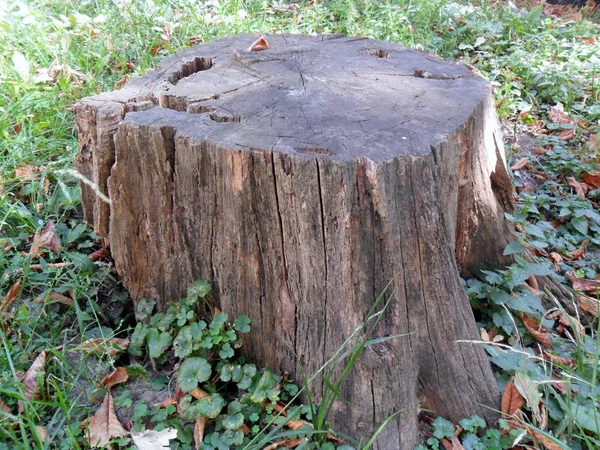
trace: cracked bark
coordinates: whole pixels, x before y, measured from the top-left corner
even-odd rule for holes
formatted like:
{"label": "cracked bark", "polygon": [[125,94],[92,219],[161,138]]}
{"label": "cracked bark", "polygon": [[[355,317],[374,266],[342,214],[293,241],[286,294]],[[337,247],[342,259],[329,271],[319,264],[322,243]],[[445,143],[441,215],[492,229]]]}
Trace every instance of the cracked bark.
{"label": "cracked bark", "polygon": [[205,277],[214,284],[216,302],[232,317],[245,313],[252,318],[254,331],[246,338],[244,350],[252,360],[278,370],[288,370],[299,381],[298,357],[309,374],[315,373],[364,319],[376,298],[392,279],[393,297],[374,337],[401,334],[406,336],[367,348],[341,388],[344,401],[334,405],[333,428],[364,439],[393,412],[402,411],[377,439],[376,449],[411,449],[418,440],[417,413],[423,407],[455,420],[476,413],[493,422],[496,416],[482,405],[498,408],[498,389],[482,347],[455,342],[478,338],[474,318],[458,276],[478,264],[503,264],[502,250],[511,236],[503,213],[512,207],[512,187],[507,177],[489,83],[464,67],[403,47],[362,38],[279,35],[268,37],[272,49],[260,52],[246,52],[254,36],[225,38],[193,48],[165,60],[158,70],[126,85],[122,90],[85,99],[75,107],[81,147],[78,168],[112,198],[110,208],[83,186],[85,216],[99,234],[109,237],[117,270],[134,299],[153,296],[161,306],[184,295],[189,282]]}

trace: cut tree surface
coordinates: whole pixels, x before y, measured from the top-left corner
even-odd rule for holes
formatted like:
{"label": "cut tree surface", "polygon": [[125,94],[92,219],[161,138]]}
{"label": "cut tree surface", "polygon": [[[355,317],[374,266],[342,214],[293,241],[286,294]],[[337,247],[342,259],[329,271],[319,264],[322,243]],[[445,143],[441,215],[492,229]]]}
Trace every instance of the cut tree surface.
{"label": "cut tree surface", "polygon": [[269,50],[247,51],[256,36],[235,36],[198,46],[166,59],[158,69],[116,91],[85,99],[75,106],[81,146],[78,167],[113,203],[105,203],[86,185],[82,186],[86,218],[99,234],[108,236],[117,269],[133,298],[152,297],[162,306],[185,295],[187,284],[202,277],[213,282],[219,306],[230,315],[249,314],[254,324],[244,349],[254,361],[279,370],[288,370],[299,380],[297,356],[309,374],[316,372],[363,321],[372,305],[391,280],[391,299],[375,336],[406,335],[368,348],[348,377],[332,415],[334,428],[363,439],[393,412],[403,412],[384,429],[377,442],[378,449],[412,448],[417,441],[417,413],[424,408],[456,420],[475,413],[494,421],[495,415],[483,405],[499,408],[499,392],[482,346],[456,341],[478,339],[474,318],[458,277],[477,265],[506,263],[501,252],[512,235],[503,214],[512,207],[512,187],[504,166],[503,149],[489,83],[466,68],[408,48],[361,37],[268,35]]}

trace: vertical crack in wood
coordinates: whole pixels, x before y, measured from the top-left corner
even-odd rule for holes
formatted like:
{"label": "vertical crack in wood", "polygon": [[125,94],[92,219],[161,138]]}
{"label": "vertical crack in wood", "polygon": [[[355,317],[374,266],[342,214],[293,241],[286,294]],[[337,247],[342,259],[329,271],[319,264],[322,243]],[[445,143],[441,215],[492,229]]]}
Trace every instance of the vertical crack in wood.
{"label": "vertical crack in wood", "polygon": [[[323,247],[324,267],[324,274],[325,278],[324,283],[324,289],[323,322],[325,326],[327,326],[328,314],[327,306],[328,300],[328,263],[327,256],[326,233],[325,227],[326,225],[323,201],[323,194],[321,176],[321,170],[319,162],[319,159],[315,159],[317,175],[318,192],[320,211],[321,230]],[[323,332],[323,361],[327,361],[327,333]]]}
{"label": "vertical crack in wood", "polygon": [[[276,205],[279,228],[279,235],[281,240],[281,244],[285,282],[285,286],[288,292],[287,298],[291,299],[290,295],[291,291],[289,286],[288,265],[286,254],[286,246],[283,227],[283,222],[281,212],[276,170],[275,168],[276,162],[276,155],[274,151],[271,151],[271,161],[273,184],[274,193]],[[294,354],[299,357],[297,350],[297,326],[294,331],[294,340],[293,344]],[[295,323],[297,323],[297,306],[295,303]]]}
{"label": "vertical crack in wood", "polygon": [[[417,260],[419,264],[419,274],[421,282],[420,291],[421,289],[422,300],[424,304],[425,324],[427,331],[427,342],[431,349],[435,367],[435,374],[437,381],[437,392],[442,384],[439,376],[438,363],[434,346],[431,339],[432,335],[430,329],[427,300],[428,295],[425,289],[426,285],[426,280],[423,271],[423,266],[425,262],[422,257],[421,244],[422,239],[421,234],[421,228],[417,219],[416,214],[417,208],[415,192],[415,186],[412,172],[415,165],[415,159],[413,163],[408,165],[407,170],[412,201],[413,203],[413,219],[416,233],[415,233],[417,240],[417,248],[418,256]],[[419,365],[418,369],[419,377],[421,372],[421,368]]]}

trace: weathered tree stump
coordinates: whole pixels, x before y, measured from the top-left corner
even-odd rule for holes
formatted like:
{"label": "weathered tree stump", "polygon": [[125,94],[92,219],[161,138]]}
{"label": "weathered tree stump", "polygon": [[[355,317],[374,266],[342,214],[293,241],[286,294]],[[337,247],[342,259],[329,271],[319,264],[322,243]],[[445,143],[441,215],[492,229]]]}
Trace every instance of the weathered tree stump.
{"label": "weathered tree stump", "polygon": [[417,414],[420,407],[456,420],[475,413],[492,420],[495,415],[482,404],[498,408],[498,389],[482,347],[455,341],[478,339],[474,318],[458,275],[479,263],[503,264],[502,251],[511,234],[503,213],[512,206],[512,186],[505,170],[502,146],[489,83],[465,67],[397,45],[361,38],[276,35],[268,37],[270,50],[247,51],[255,36],[225,38],[192,48],[164,61],[158,69],[116,91],[85,99],[76,106],[81,152],[77,167],[113,200],[109,208],[87,185],[82,185],[85,214],[98,233],[109,237],[116,267],[133,298],[155,297],[161,305],[184,296],[188,283],[201,278],[212,281],[220,307],[232,315],[249,314],[254,324],[245,349],[253,360],[278,370],[287,369],[299,380],[296,354],[310,373],[314,373],[359,325],[382,290],[392,280],[393,297],[378,331],[379,335],[410,334],[367,349],[341,391],[349,405],[340,402],[333,413],[334,428],[359,438],[367,436],[394,411],[404,411],[379,437],[378,449],[412,448],[417,440]]}

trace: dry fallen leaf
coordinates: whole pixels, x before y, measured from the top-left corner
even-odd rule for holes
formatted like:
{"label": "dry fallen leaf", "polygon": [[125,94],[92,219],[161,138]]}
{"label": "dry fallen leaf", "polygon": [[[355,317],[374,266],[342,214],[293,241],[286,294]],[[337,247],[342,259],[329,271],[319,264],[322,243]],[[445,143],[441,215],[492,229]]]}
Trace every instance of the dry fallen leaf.
{"label": "dry fallen leaf", "polygon": [[557,376],[553,373],[552,375],[552,379],[555,380],[550,384],[563,396],[567,394],[567,390],[564,381]]}
{"label": "dry fallen leaf", "polygon": [[548,359],[554,363],[567,366],[574,366],[576,365],[576,361],[574,359],[564,358],[553,355],[550,353],[546,351],[542,351],[543,355],[548,358]]}
{"label": "dry fallen leaf", "polygon": [[0,312],[4,312],[8,311],[16,299],[19,297],[20,293],[21,279],[20,279],[12,285],[0,306]]}
{"label": "dry fallen leaf", "polygon": [[[25,374],[22,380],[24,396],[29,402],[38,396],[45,374],[45,367],[47,351],[42,351],[36,358]],[[18,401],[18,407],[19,413],[24,412],[24,406],[22,401]]]}
{"label": "dry fallen leaf", "polygon": [[548,332],[546,329],[541,327],[537,319],[528,317],[523,313],[519,311],[519,316],[522,320],[525,326],[534,339],[545,347],[549,348],[551,347]]}
{"label": "dry fallen leaf", "polygon": [[575,122],[572,128],[563,130],[559,135],[559,139],[564,141],[572,139],[576,137],[577,124]]}
{"label": "dry fallen leaf", "polygon": [[113,356],[122,351],[126,351],[130,343],[129,339],[113,338],[108,339],[100,338],[93,338],[84,342],[74,350],[84,351],[88,353],[106,353]]}
{"label": "dry fallen leaf", "polygon": [[12,414],[12,412],[11,410],[1,398],[0,401],[0,410],[1,410],[6,413],[11,414]]}
{"label": "dry fallen leaf", "polygon": [[92,261],[96,261],[104,258],[108,256],[108,247],[104,247],[88,255],[89,257]]}
{"label": "dry fallen leaf", "polygon": [[194,389],[189,393],[190,395],[198,400],[200,400],[205,397],[209,396],[209,394],[198,387],[197,387]]}
{"label": "dry fallen leaf", "polygon": [[560,273],[560,264],[563,260],[563,257],[559,254],[555,252],[551,252],[549,255],[550,260],[551,260],[554,265],[556,271]]}
{"label": "dry fallen leaf", "polygon": [[124,75],[122,78],[115,83],[114,88],[116,90],[120,89],[128,82],[129,78],[129,76],[128,75]]}
{"label": "dry fallen leaf", "polygon": [[18,166],[15,170],[15,177],[20,181],[31,181],[36,179],[36,174],[39,174],[45,170],[44,166],[36,168],[30,165],[26,164],[27,165]]}
{"label": "dry fallen leaf", "polygon": [[195,423],[194,430],[193,432],[194,442],[197,448],[203,442],[205,426],[208,420],[208,418],[204,417],[197,417]]}
{"label": "dry fallen leaf", "polygon": [[561,310],[558,308],[554,308],[547,311],[544,316],[548,319],[558,321],[560,325],[573,329],[574,332],[580,336],[583,336],[585,333],[585,328],[578,319]]}
{"label": "dry fallen leaf", "polygon": [[566,179],[570,187],[571,186],[575,191],[577,196],[584,199],[587,191],[587,185],[579,182],[572,177],[566,177]]}
{"label": "dry fallen leaf", "polygon": [[599,315],[598,314],[599,308],[599,301],[595,298],[584,295],[578,294],[580,295],[576,295],[578,302],[578,306],[584,311],[595,316]]}
{"label": "dry fallen leaf", "polygon": [[440,441],[446,450],[464,450],[464,448],[457,437],[453,436],[449,439],[441,439]]}
{"label": "dry fallen leaf", "polygon": [[66,306],[73,306],[74,302],[72,298],[66,296],[58,293],[54,291],[50,291],[47,296],[42,296],[34,298],[34,302],[39,303],[44,303],[47,301],[57,302]]}
{"label": "dry fallen leaf", "polygon": [[167,397],[162,401],[151,406],[154,408],[156,407],[160,408],[164,408],[171,405],[176,405],[179,403],[178,402],[175,398],[171,397]]}
{"label": "dry fallen leaf", "polygon": [[600,188],[600,172],[584,172],[582,176],[583,181],[587,184],[594,187],[595,188]]}
{"label": "dry fallen leaf", "polygon": [[119,367],[113,371],[113,372],[106,376],[101,380],[101,383],[104,387],[109,389],[118,384],[124,383],[129,380],[129,375],[124,367]]}
{"label": "dry fallen leaf", "polygon": [[508,416],[512,416],[522,409],[524,405],[524,400],[523,398],[516,388],[512,380],[506,384],[504,391],[502,395],[501,404],[501,410],[503,414],[503,417],[507,418]]}
{"label": "dry fallen leaf", "polygon": [[89,432],[89,443],[91,448],[99,448],[107,445],[111,439],[127,436],[129,434],[123,427],[119,421],[114,410],[114,404],[111,394],[107,393],[101,406],[96,412],[93,417],[90,418],[88,426]]}
{"label": "dry fallen leaf", "polygon": [[586,279],[577,277],[574,272],[567,272],[566,277],[571,283],[574,289],[584,292],[600,292],[600,282],[596,280]]}
{"label": "dry fallen leaf", "polygon": [[39,258],[42,254],[42,249],[48,249],[56,254],[60,253],[62,246],[60,238],[53,222],[50,220],[44,229],[36,231],[29,253],[34,259]]}
{"label": "dry fallen leaf", "polygon": [[511,166],[511,170],[515,171],[518,170],[522,169],[524,167],[529,163],[529,158],[527,157],[523,157],[514,164]]}
{"label": "dry fallen leaf", "polygon": [[271,48],[265,38],[261,35],[248,49],[248,51],[260,51],[265,50]]}
{"label": "dry fallen leaf", "polygon": [[177,430],[175,429],[167,428],[160,431],[150,430],[145,430],[139,433],[134,432],[130,433],[134,443],[139,450],[166,450],[170,448],[169,441],[177,438]]}
{"label": "dry fallen leaf", "polygon": [[577,260],[582,259],[585,255],[585,250],[587,245],[590,241],[590,239],[585,239],[582,243],[578,249],[572,252],[571,253],[573,260]]}
{"label": "dry fallen leaf", "polygon": [[530,427],[526,427],[528,433],[544,446],[548,450],[561,450],[564,448],[557,444],[545,435]]}
{"label": "dry fallen leaf", "polygon": [[555,123],[560,124],[568,124],[573,122],[573,119],[568,116],[564,111],[564,107],[562,103],[558,102],[556,105],[551,107],[550,115],[550,119]]}
{"label": "dry fallen leaf", "polygon": [[36,425],[35,427],[39,437],[42,443],[46,442],[47,440],[47,428],[43,426],[40,426]]}
{"label": "dry fallen leaf", "polygon": [[264,448],[263,450],[273,450],[281,447],[292,448],[293,448],[299,445],[306,440],[304,439],[306,438],[300,438],[298,439],[289,439],[276,442]]}

